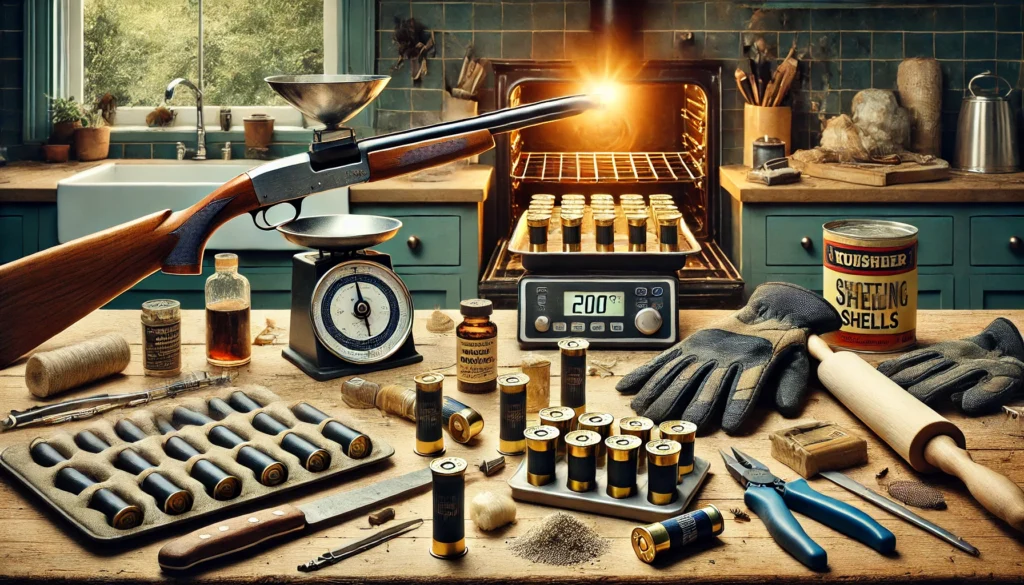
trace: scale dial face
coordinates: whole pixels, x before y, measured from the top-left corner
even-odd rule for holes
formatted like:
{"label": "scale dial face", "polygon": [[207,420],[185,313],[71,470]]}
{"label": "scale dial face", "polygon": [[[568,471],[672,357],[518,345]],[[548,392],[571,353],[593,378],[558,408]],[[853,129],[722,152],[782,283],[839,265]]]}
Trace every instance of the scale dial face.
{"label": "scale dial face", "polygon": [[314,290],[311,303],[311,316],[316,336],[334,355],[353,364],[366,364],[379,362],[394,354],[407,340],[411,332],[413,317],[413,303],[408,289],[396,274],[382,265],[362,260],[352,260],[335,266],[322,276]]}

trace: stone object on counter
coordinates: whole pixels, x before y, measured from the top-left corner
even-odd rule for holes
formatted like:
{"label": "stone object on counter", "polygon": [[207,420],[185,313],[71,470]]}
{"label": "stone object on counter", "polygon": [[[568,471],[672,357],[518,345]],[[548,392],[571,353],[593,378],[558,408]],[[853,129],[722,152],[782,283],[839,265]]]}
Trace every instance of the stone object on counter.
{"label": "stone object on counter", "polygon": [[939,156],[941,149],[941,133],[942,74],[939,63],[935,59],[911,58],[901,62],[898,68],[897,83],[901,102],[908,112],[911,120],[911,129],[909,149],[914,152],[926,155]]}
{"label": "stone object on counter", "polygon": [[867,89],[859,92],[853,97],[852,107],[853,121],[861,136],[861,145],[873,156],[899,153],[908,149],[910,134],[910,117],[906,110],[899,106],[893,91],[877,89]]}

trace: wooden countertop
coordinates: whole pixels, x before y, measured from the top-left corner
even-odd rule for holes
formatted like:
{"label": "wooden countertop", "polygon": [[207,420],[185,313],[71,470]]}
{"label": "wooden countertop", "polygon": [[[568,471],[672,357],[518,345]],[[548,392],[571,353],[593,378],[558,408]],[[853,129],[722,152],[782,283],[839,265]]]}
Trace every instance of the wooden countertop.
{"label": "wooden countertop", "polygon": [[[426,525],[387,544],[306,577],[321,582],[547,583],[556,582],[745,583],[788,582],[1000,581],[1020,583],[1024,570],[1024,536],[996,520],[975,502],[957,480],[941,476],[919,477],[943,492],[949,506],[946,511],[914,510],[921,515],[957,533],[983,552],[975,559],[820,478],[811,481],[814,488],[861,509],[897,535],[897,554],[887,558],[815,521],[799,516],[804,529],[828,551],[830,572],[812,573],[773,542],[762,521],[736,522],[728,509],[744,508],[742,488],[723,469],[717,449],[736,446],[758,458],[786,481],[798,476],[771,458],[767,432],[811,418],[835,421],[868,440],[870,463],[846,473],[868,486],[875,486],[874,473],[887,466],[889,479],[919,479],[917,474],[827,393],[814,387],[800,419],[787,420],[770,410],[754,413],[755,428],[745,437],[727,437],[720,431],[696,441],[696,455],[711,461],[711,474],[692,506],[715,504],[725,514],[725,529],[717,543],[693,548],[654,567],[640,562],[631,550],[629,535],[636,522],[572,512],[609,541],[608,553],[593,562],[568,568],[533,564],[510,555],[506,544],[535,526],[555,510],[520,502],[516,524],[495,533],[482,533],[467,519],[468,556],[456,561],[442,561],[429,556],[431,495],[425,493],[394,504],[399,521],[421,516]],[[167,539],[201,527],[203,520],[123,549],[91,545],[57,515],[44,510],[38,499],[5,474],[0,481],[0,582],[153,582],[165,580],[156,563],[157,551]],[[340,381],[313,382],[281,357],[281,345],[254,347],[252,364],[240,369],[239,384],[263,384],[287,400],[304,399],[356,421],[362,431],[383,437],[397,449],[393,459],[369,472],[276,498],[273,503],[308,501],[338,490],[362,486],[425,466],[428,460],[413,454],[414,426],[406,421],[384,417],[376,411],[346,408],[340,397]],[[255,548],[193,575],[196,582],[245,583],[289,581],[300,577],[295,567],[328,550],[369,534],[363,517]],[[139,311],[96,311],[45,345],[47,349],[109,333],[121,333],[131,344],[133,358],[125,374],[71,396],[141,389],[158,385],[160,380],[141,376]],[[1024,485],[1024,426],[1010,427],[998,416],[970,419],[946,412],[964,431],[974,458]],[[427,311],[416,313],[414,335],[423,363],[363,376],[373,382],[411,385],[414,375],[431,369],[454,376],[455,336],[426,332]],[[612,378],[588,377],[588,406],[620,417],[631,414],[628,398],[613,390],[618,378],[656,353],[635,351],[593,351],[591,357],[617,361]],[[993,312],[920,311],[919,334],[923,344],[977,333],[997,315]],[[473,462],[496,455],[498,395],[461,395],[449,377],[445,391],[479,410],[488,424],[480,441],[470,446],[449,442],[448,453]],[[204,312],[184,311],[182,329],[184,370],[205,369]],[[0,410],[23,409],[36,404],[24,386],[24,363],[0,371]],[[501,373],[515,370],[525,353],[515,342],[515,312],[498,310],[493,317],[501,333],[499,352]],[[503,473],[486,479],[472,466],[467,478],[467,504],[481,490],[509,494],[506,482],[521,459],[513,456]],[[725,314],[721,311],[681,311],[682,333],[688,334]],[[27,429],[0,434],[0,448],[49,434],[53,429]],[[261,329],[268,316],[287,328],[287,311],[253,311],[252,334]],[[541,351],[552,359],[553,403],[557,401],[560,370],[556,351]],[[91,424],[86,420],[61,426],[60,430],[74,432]],[[1004,314],[1024,326],[1024,310]],[[868,361],[877,362],[885,356],[867,355]]]}
{"label": "wooden countertop", "polygon": [[[353,186],[350,191],[350,203],[479,203],[486,199],[493,176],[493,167],[477,164],[461,168],[443,180],[434,182],[414,182],[402,177],[379,182]],[[57,199],[57,182],[87,169],[103,164],[179,164],[184,166],[247,162],[244,158],[227,161],[182,161],[162,159],[109,159],[95,162],[73,162],[53,164],[32,161],[11,163],[0,169],[0,203],[54,203]],[[262,161],[249,161],[257,167]]]}
{"label": "wooden countertop", "polygon": [[879,187],[863,186],[850,183],[804,176],[798,183],[768,187],[762,184],[747,182],[745,178],[749,168],[738,165],[720,167],[719,173],[721,185],[735,200],[745,203],[964,203],[1009,203],[1024,202],[1024,173],[985,175],[954,173],[950,180]]}

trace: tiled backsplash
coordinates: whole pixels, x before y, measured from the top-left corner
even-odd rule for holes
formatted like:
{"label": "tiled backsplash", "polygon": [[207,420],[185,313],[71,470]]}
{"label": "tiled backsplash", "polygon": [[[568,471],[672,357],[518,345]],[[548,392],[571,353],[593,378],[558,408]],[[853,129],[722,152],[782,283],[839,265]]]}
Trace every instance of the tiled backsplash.
{"label": "tiled backsplash", "polygon": [[[793,147],[804,148],[817,144],[823,119],[849,111],[855,93],[866,88],[896,89],[896,70],[902,58],[931,56],[939,60],[943,71],[943,152],[949,158],[953,147],[957,116],[966,82],[980,71],[991,70],[1020,88],[1023,45],[1021,2],[932,3],[901,8],[900,2],[844,7],[834,2],[819,8],[774,8],[781,3],[647,0],[644,13],[643,50],[645,59],[712,59],[721,61],[726,74],[723,86],[723,159],[727,164],[742,162],[742,99],[730,77],[746,46],[763,37],[783,58],[792,45],[801,61],[800,85],[791,92],[794,110]],[[589,30],[589,3],[585,1],[442,2],[380,0],[378,22],[378,73],[390,73],[394,77],[378,101],[377,128],[383,131],[421,125],[439,119],[442,90],[457,80],[466,47],[473,44],[479,57],[510,59],[569,59],[590,55],[593,36]],[[397,55],[391,39],[395,19],[412,16],[434,31],[437,47],[423,82],[413,85],[407,66],[391,73]],[[681,45],[676,39],[684,32],[693,33],[693,41]]]}
{"label": "tiled backsplash", "polygon": [[23,105],[23,21],[24,0],[1,0],[0,5],[0,146],[8,147],[8,157],[13,160],[24,158],[26,154],[22,145]]}

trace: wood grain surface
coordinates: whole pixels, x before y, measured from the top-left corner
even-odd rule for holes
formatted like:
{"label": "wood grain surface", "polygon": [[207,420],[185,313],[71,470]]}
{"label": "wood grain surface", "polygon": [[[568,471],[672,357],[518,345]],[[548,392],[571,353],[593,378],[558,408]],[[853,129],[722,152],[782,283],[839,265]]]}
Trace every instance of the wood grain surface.
{"label": "wood grain surface", "polygon": [[[654,567],[637,560],[629,545],[629,532],[638,523],[580,513],[576,514],[610,542],[608,553],[590,563],[565,568],[534,564],[510,555],[507,542],[522,535],[555,510],[519,503],[517,523],[495,533],[482,533],[467,519],[468,555],[457,561],[442,561],[429,556],[431,525],[429,492],[394,504],[398,521],[422,517],[425,525],[384,545],[314,574],[301,575],[304,582],[571,583],[737,583],[851,581],[859,582],[1024,581],[1024,537],[986,512],[954,477],[918,474],[816,383],[799,418],[789,420],[768,409],[757,411],[745,436],[729,437],[720,432],[697,439],[696,454],[712,462],[711,474],[692,506],[717,505],[725,515],[725,530],[718,541],[690,549]],[[782,479],[795,480],[798,475],[770,457],[769,431],[813,418],[831,420],[868,440],[868,463],[846,473],[878,491],[874,473],[888,467],[887,479],[922,479],[943,492],[949,508],[943,511],[914,510],[919,514],[957,533],[982,550],[975,559],[822,479],[811,479],[812,487],[861,509],[897,535],[897,554],[888,558],[806,517],[797,515],[805,530],[829,552],[830,571],[820,574],[812,572],[778,548],[756,516],[749,522],[735,522],[729,508],[744,509],[741,487],[723,470],[717,449],[735,445],[769,465]],[[157,551],[166,540],[202,527],[194,524],[122,550],[91,545],[55,514],[43,510],[36,498],[3,474],[0,491],[0,582],[63,582],[75,580],[103,583],[167,581],[157,564]],[[340,399],[340,381],[315,383],[281,358],[281,345],[254,347],[252,364],[240,369],[239,383],[260,383],[287,399],[304,399],[332,411],[345,411],[365,431],[382,435],[398,449],[391,462],[352,477],[259,504],[254,509],[312,500],[335,490],[358,487],[425,466],[428,460],[413,454],[414,424],[368,410],[350,410]],[[299,579],[296,567],[324,552],[371,534],[366,518],[361,518],[252,548],[252,555],[219,560],[189,578],[199,583],[267,583]],[[969,420],[946,408],[940,412],[964,430],[972,457],[1024,486],[1024,429],[996,415]],[[42,346],[49,349],[104,333],[120,333],[130,341],[134,359],[124,374],[75,395],[128,391],[158,385],[161,381],[141,376],[139,315],[137,311],[97,311]],[[446,382],[445,391],[482,412],[487,424],[480,441],[464,446],[448,441],[448,454],[464,457],[472,464],[467,479],[467,501],[481,491],[509,492],[506,482],[520,461],[511,457],[504,473],[485,479],[473,465],[481,458],[496,456],[498,395],[465,395]],[[426,332],[427,312],[417,312],[414,333],[423,364],[364,376],[375,382],[411,385],[413,375],[430,369],[454,375],[455,335]],[[588,377],[588,408],[629,416],[628,400],[613,389],[618,378],[651,357],[655,352],[593,351],[590,357],[615,362],[613,378]],[[919,334],[923,344],[977,333],[997,315],[992,311],[919,312]],[[187,310],[183,316],[183,369],[206,369],[204,314]],[[24,361],[0,371],[0,410],[21,409],[37,404],[24,386]],[[494,318],[500,330],[499,361],[501,373],[515,371],[525,352],[516,345],[514,312],[498,311]],[[717,311],[682,311],[679,318],[684,336],[725,314]],[[46,434],[48,430],[22,429],[0,434],[0,448]],[[266,316],[287,327],[286,311],[255,311],[251,322],[253,335],[263,328]],[[552,359],[552,396],[558,396],[560,362],[554,352],[542,351]],[[1024,326],[1024,310],[1004,315]],[[89,427],[89,420],[64,426],[69,431]],[[886,356],[865,356],[874,364]]]}

